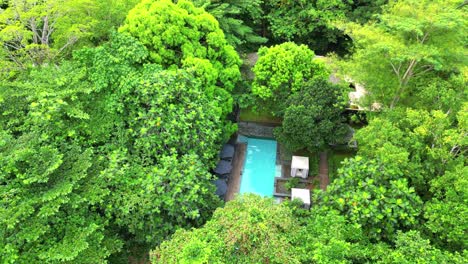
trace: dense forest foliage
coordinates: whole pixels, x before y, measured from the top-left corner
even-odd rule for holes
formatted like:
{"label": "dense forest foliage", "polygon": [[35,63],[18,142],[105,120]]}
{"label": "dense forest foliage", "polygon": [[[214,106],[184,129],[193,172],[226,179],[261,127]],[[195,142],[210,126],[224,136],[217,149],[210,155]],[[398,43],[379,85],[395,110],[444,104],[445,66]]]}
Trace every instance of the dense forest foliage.
{"label": "dense forest foliage", "polygon": [[[468,148],[467,29],[468,2],[460,0],[343,1],[333,0],[4,0],[0,2],[0,263],[255,263],[468,263],[468,175],[466,152]],[[365,97],[360,101],[366,120],[356,128],[351,140],[358,143],[356,156],[344,161],[327,189],[312,191],[312,209],[304,210],[296,200],[277,204],[272,199],[247,194],[225,204],[215,193],[213,170],[222,146],[238,130],[232,112],[239,107],[265,112],[283,121],[274,131],[277,141],[290,150],[326,151],[338,144],[348,144],[349,117],[344,114],[348,104],[349,81],[366,87]],[[253,53],[259,58],[250,70],[242,59]],[[329,83],[331,74],[342,82]]]}

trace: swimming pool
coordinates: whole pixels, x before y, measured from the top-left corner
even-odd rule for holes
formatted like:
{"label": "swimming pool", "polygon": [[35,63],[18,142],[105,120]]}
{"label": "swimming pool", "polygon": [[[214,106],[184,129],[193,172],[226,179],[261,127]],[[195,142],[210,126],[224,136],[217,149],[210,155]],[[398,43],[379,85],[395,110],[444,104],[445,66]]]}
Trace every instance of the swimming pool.
{"label": "swimming pool", "polygon": [[255,138],[246,138],[247,143],[247,147],[240,187],[240,193],[255,193],[264,196],[272,197],[274,190],[274,178],[277,173],[276,164],[276,154],[277,144],[276,140]]}

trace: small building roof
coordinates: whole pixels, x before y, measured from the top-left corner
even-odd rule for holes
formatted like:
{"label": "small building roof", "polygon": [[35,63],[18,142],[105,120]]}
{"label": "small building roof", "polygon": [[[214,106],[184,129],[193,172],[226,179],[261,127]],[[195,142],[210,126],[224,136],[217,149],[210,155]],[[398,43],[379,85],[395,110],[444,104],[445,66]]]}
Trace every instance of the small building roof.
{"label": "small building roof", "polygon": [[310,190],[308,189],[292,188],[291,191],[291,200],[298,199],[302,200],[304,204],[311,206],[310,205]]}
{"label": "small building roof", "polygon": [[230,173],[232,169],[232,166],[230,162],[224,160],[220,160],[217,165],[215,169],[214,168],[214,173],[219,174],[217,175],[222,175]]}
{"label": "small building roof", "polygon": [[308,170],[309,168],[309,159],[308,157],[298,156],[292,156],[291,168],[294,169],[294,168],[299,169],[304,169]]}
{"label": "small building roof", "polygon": [[222,149],[220,153],[220,158],[223,159],[229,158],[233,158],[235,150],[233,145],[229,144],[225,144]]}
{"label": "small building roof", "polygon": [[226,180],[222,179],[218,179],[214,181],[214,185],[216,186],[216,195],[220,196],[218,197],[222,197],[226,194],[228,186],[227,185]]}

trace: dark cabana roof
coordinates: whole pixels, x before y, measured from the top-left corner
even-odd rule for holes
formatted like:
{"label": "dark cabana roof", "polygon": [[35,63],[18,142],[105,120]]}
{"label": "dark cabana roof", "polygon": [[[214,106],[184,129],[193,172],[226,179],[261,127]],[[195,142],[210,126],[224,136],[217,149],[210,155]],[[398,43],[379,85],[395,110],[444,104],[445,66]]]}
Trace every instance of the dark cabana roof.
{"label": "dark cabana roof", "polygon": [[233,145],[229,144],[225,144],[223,147],[223,148],[220,153],[220,158],[223,159],[228,159],[233,158],[235,150]]}
{"label": "dark cabana roof", "polygon": [[218,197],[222,197],[226,194],[228,186],[227,185],[226,180],[222,179],[218,179],[213,182],[216,187],[216,195],[220,196]]}
{"label": "dark cabana roof", "polygon": [[214,173],[218,174],[219,175],[229,174],[231,172],[232,168],[232,166],[230,162],[224,160],[220,160],[217,165],[215,169],[214,168]]}

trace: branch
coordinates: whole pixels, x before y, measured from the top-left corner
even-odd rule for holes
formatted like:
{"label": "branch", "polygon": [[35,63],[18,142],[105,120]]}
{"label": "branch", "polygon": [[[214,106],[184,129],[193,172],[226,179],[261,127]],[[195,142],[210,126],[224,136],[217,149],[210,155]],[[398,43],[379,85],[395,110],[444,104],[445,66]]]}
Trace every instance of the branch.
{"label": "branch", "polygon": [[57,18],[53,19],[52,18],[52,23],[50,23],[49,27],[49,31],[47,37],[48,38],[49,38],[51,34],[55,31],[55,25],[57,21]]}
{"label": "branch", "polygon": [[407,69],[402,79],[403,82],[404,80],[404,85],[406,85],[411,77],[413,76],[413,70],[417,63],[416,59],[413,59],[410,63],[410,64]]}
{"label": "branch", "polygon": [[421,75],[425,73],[434,69],[433,65],[425,65],[420,68],[426,68],[426,69],[417,73],[414,73],[413,76],[416,76]]}
{"label": "branch", "polygon": [[15,50],[19,50],[24,48],[24,46],[19,46],[12,44],[11,44],[7,42],[2,43],[6,46]]}
{"label": "branch", "polygon": [[421,41],[420,40],[420,44],[424,44],[424,43],[426,40],[429,34],[429,31],[427,31],[424,35]]}
{"label": "branch", "polygon": [[395,74],[397,75],[398,79],[400,79],[400,73],[399,71],[401,66],[401,62],[400,64],[398,70],[392,62],[390,62],[390,64]]}
{"label": "branch", "polygon": [[34,44],[38,44],[38,38],[40,38],[39,34],[38,34],[36,25],[35,18],[31,18],[30,20],[31,30],[33,33],[33,40]]}
{"label": "branch", "polygon": [[458,6],[457,5],[457,9],[461,9],[462,8],[466,5],[468,5],[468,0],[466,0]]}
{"label": "branch", "polygon": [[75,43],[77,42],[75,41],[79,40],[75,37],[70,37],[66,44],[59,49],[57,55],[53,57],[55,57],[59,55],[59,54],[69,46]]}
{"label": "branch", "polygon": [[12,53],[13,52],[7,51],[8,55],[8,56],[10,59],[12,61],[19,67],[22,69],[25,69],[24,65],[18,60],[16,58]]}

